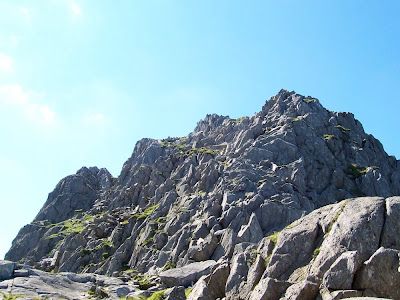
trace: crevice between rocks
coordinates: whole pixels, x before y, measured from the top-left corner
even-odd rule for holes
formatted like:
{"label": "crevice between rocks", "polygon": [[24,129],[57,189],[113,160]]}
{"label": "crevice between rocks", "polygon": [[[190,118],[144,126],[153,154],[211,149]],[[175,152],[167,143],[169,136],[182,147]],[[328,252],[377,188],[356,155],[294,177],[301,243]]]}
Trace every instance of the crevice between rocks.
{"label": "crevice between rocks", "polygon": [[380,234],[378,248],[382,246],[382,242],[386,226],[387,212],[387,201],[386,197],[384,200],[384,204],[383,209],[384,207],[383,216],[383,223]]}

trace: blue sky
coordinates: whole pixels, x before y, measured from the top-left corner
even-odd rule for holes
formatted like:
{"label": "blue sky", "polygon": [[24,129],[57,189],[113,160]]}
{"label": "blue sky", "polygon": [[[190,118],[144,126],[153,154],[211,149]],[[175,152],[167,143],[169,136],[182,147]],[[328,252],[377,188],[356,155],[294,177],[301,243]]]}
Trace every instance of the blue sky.
{"label": "blue sky", "polygon": [[4,255],[19,228],[32,220],[58,181],[83,166],[107,167],[114,176],[118,175],[123,163],[130,155],[137,140],[143,137],[159,138],[186,135],[206,113],[217,113],[234,117],[253,114],[261,108],[265,100],[283,88],[319,98],[325,107],[338,111],[352,111],[367,130],[381,140],[388,153],[400,157],[398,127],[400,72],[400,36],[399,1],[338,0],[334,1],[238,1],[234,0],[170,1],[114,1],[76,0],[10,1],[0,0],[0,134],[2,142],[0,149],[0,202],[2,215],[0,219],[0,258]]}

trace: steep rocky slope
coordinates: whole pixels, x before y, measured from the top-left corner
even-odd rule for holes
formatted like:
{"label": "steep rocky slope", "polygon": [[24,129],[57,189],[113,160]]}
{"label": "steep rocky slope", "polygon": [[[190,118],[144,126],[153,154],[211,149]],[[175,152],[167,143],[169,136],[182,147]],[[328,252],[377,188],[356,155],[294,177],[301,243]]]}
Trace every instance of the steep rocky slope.
{"label": "steep rocky slope", "polygon": [[[324,292],[325,274],[341,256],[338,266],[347,265],[353,273],[383,245],[385,254],[388,248],[399,249],[393,235],[374,245],[360,239],[356,226],[358,209],[369,211],[375,205],[384,221],[371,225],[379,237],[388,211],[382,198],[361,198],[355,202],[351,198],[363,196],[387,197],[400,194],[400,162],[386,154],[379,141],[364,132],[361,124],[349,113],[337,113],[326,110],[317,99],[282,90],[264,105],[261,111],[253,116],[236,119],[215,115],[207,115],[187,137],[160,140],[144,139],[138,142],[118,177],[114,179],[106,169],[84,168],[60,181],[33,222],[21,229],[6,257],[10,260],[26,263],[47,271],[87,272],[132,278],[145,288],[154,284],[190,286],[205,274],[195,286],[191,299],[248,299],[278,299],[286,293],[288,299],[313,299]],[[345,222],[352,230],[336,233],[333,225],[347,209],[354,211],[354,216],[349,213]],[[372,287],[365,287],[357,281],[346,285],[337,285],[331,290],[344,290],[358,287],[385,296]],[[212,284],[219,284],[211,289],[215,294],[196,298]],[[304,215],[308,215],[285,230],[278,236],[277,232]],[[310,298],[296,295],[296,291],[304,291]],[[341,203],[317,209],[344,199],[351,199]],[[354,246],[352,239],[357,240],[361,246]],[[391,252],[393,260],[397,252]],[[368,202],[375,203],[365,208]],[[271,289],[277,295],[271,296]]]}

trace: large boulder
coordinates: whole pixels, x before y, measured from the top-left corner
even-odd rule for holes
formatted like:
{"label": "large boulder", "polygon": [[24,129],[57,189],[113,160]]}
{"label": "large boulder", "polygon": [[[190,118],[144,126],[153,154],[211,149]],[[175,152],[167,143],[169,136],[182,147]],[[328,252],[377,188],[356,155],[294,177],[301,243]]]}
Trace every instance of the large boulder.
{"label": "large boulder", "polygon": [[197,281],[201,276],[209,274],[217,264],[214,260],[209,260],[207,261],[191,263],[179,268],[176,268],[161,272],[159,275],[161,281],[169,287],[179,286],[183,286],[187,287]]}
{"label": "large boulder", "polygon": [[358,254],[357,251],[349,251],[342,254],[336,260],[325,274],[323,280],[323,285],[330,289],[335,290],[351,290],[352,286],[353,280],[354,275],[361,265],[362,263]]}
{"label": "large boulder", "polygon": [[214,300],[220,298],[224,298],[225,294],[225,287],[226,283],[229,273],[229,264],[225,262],[219,265],[211,274],[201,277],[194,286],[192,291],[187,300]]}
{"label": "large boulder", "polygon": [[400,299],[400,273],[399,269],[400,263],[400,251],[392,249],[386,249],[381,247],[372,255],[370,259],[366,261],[356,276],[355,285],[354,283],[355,288],[365,290],[366,294],[382,297],[388,297],[394,299]]}
{"label": "large boulder", "polygon": [[262,279],[255,288],[250,295],[250,296],[249,300],[276,300],[280,299],[282,295],[285,291],[290,285],[290,283],[267,277],[267,278]]}
{"label": "large boulder", "polygon": [[0,280],[6,280],[12,278],[14,270],[15,270],[16,266],[17,265],[13,262],[4,260],[0,260]]}

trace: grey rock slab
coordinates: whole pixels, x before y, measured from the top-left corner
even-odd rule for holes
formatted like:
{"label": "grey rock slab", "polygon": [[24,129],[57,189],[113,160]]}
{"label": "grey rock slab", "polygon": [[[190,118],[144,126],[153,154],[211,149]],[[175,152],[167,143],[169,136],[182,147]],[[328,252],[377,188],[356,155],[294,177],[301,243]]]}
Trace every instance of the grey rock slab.
{"label": "grey rock slab", "polygon": [[249,299],[250,300],[276,300],[280,299],[282,295],[290,285],[291,284],[285,281],[280,281],[276,279],[270,278],[263,278],[257,285],[251,293]]}
{"label": "grey rock slab", "polygon": [[241,299],[246,299],[251,293],[254,288],[260,280],[265,270],[265,262],[261,255],[257,255],[257,257],[255,261],[251,266],[248,272],[248,276],[244,285],[243,284],[240,290],[239,295]]}
{"label": "grey rock slab", "polygon": [[313,300],[317,298],[319,288],[318,284],[305,280],[305,281],[294,284],[289,287],[286,291],[284,299],[291,300]]}
{"label": "grey rock slab", "polygon": [[189,258],[194,260],[195,261],[204,261],[210,259],[210,258],[219,244],[219,239],[220,238],[215,235],[210,233],[205,239],[199,239],[196,245],[188,249]]}
{"label": "grey rock slab", "polygon": [[276,246],[270,258],[268,266],[265,275],[268,277],[275,278],[281,280],[287,280],[293,271],[299,267],[302,266],[308,262],[312,253],[316,246],[317,239],[319,232],[318,219],[319,221],[320,214],[316,213],[312,213],[304,218],[299,225],[285,229],[283,231],[276,234],[277,237]]}
{"label": "grey rock slab", "polygon": [[239,232],[238,233],[238,239],[242,241],[243,242],[258,243],[263,237],[263,232],[260,226],[256,216],[255,213],[252,213],[249,220],[248,224],[242,226]]}
{"label": "grey rock slab", "polygon": [[201,276],[209,274],[217,264],[214,260],[207,260],[209,261],[197,262],[188,264],[180,268],[176,268],[161,272],[159,275],[161,281],[165,284],[170,287],[177,286],[184,286],[186,287],[197,281]]}
{"label": "grey rock slab", "polygon": [[64,277],[60,276],[55,276],[49,275],[45,276],[41,276],[19,277],[14,279],[10,284],[11,291],[13,294],[24,295],[29,295],[36,296],[43,295],[57,299],[61,299],[63,297],[67,299],[84,299],[86,294],[91,287],[91,284],[84,284],[74,283],[70,281]]}
{"label": "grey rock slab", "polygon": [[248,275],[249,267],[248,265],[249,255],[247,251],[246,252],[240,253],[233,257],[230,270],[229,276],[226,283],[226,299],[235,299],[239,293],[241,289],[242,285],[244,285]]}

